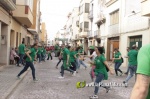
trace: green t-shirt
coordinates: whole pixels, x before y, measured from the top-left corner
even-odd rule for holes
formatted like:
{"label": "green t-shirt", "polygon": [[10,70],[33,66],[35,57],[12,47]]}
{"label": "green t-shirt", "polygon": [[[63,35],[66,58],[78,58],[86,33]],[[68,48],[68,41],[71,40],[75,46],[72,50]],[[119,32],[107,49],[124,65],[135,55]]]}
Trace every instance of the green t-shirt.
{"label": "green t-shirt", "polygon": [[70,51],[70,62],[75,62],[75,57],[73,56],[77,53],[74,51]]}
{"label": "green t-shirt", "polygon": [[138,51],[134,50],[130,50],[128,53],[129,61],[129,66],[137,66],[137,59]]}
{"label": "green t-shirt", "polygon": [[[121,57],[121,53],[120,52],[116,52],[114,56],[115,58],[119,58],[120,55]],[[115,63],[116,62],[122,63],[122,60],[120,59],[115,59]]]}
{"label": "green t-shirt", "polygon": [[19,54],[25,54],[25,46],[26,45],[23,44],[19,45]]}
{"label": "green t-shirt", "polygon": [[83,53],[83,49],[79,49],[78,52],[79,53]]}
{"label": "green t-shirt", "polygon": [[46,52],[46,49],[44,47],[43,49],[43,53],[45,56]]}
{"label": "green t-shirt", "polygon": [[55,49],[56,51],[59,50],[59,46],[57,45],[55,45]]}
{"label": "green t-shirt", "polygon": [[67,55],[70,55],[70,51],[66,48],[64,48],[62,52],[63,60],[67,60]]}
{"label": "green t-shirt", "polygon": [[31,48],[30,51],[32,52],[28,55],[30,55],[32,59],[32,61],[31,61],[29,57],[26,58],[26,60],[27,62],[33,62],[35,58],[36,54],[36,49],[35,48]]}
{"label": "green t-shirt", "polygon": [[41,54],[42,53],[41,48],[38,48],[38,50],[37,54]]}
{"label": "green t-shirt", "polygon": [[70,59],[69,57],[69,62],[67,66],[66,62],[67,64],[67,55],[71,56],[70,55],[70,51],[66,48],[64,48],[62,52],[63,60],[63,65],[65,69],[71,65],[70,63]]}
{"label": "green t-shirt", "polygon": [[104,74],[104,79],[107,80],[108,78],[108,74],[105,66],[104,63],[106,61],[106,57],[105,59],[104,55],[99,55],[101,56],[97,56],[94,61],[94,63],[96,67],[94,71],[95,71],[95,75],[98,75],[100,73]]}
{"label": "green t-shirt", "polygon": [[79,56],[78,51],[75,51],[75,54],[78,59]]}
{"label": "green t-shirt", "polygon": [[[145,75],[150,76],[150,44],[148,45],[147,45],[141,48],[138,54],[138,59],[137,57],[138,63],[137,69],[136,73]],[[148,95],[146,99],[150,99],[150,86],[149,89]]]}

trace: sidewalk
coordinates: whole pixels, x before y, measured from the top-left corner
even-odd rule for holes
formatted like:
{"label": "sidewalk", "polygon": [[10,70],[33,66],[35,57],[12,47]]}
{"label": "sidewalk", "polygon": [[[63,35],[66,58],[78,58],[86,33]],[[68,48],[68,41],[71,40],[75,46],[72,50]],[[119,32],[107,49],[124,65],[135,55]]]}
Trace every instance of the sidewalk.
{"label": "sidewalk", "polygon": [[7,99],[8,97],[12,92],[19,84],[23,79],[27,73],[29,71],[26,72],[22,75],[20,80],[17,80],[17,76],[16,78],[17,74],[21,71],[19,70],[22,70],[23,66],[22,67],[18,67],[14,65],[10,65],[12,66],[5,66],[3,67],[5,68],[1,67],[2,69],[0,71],[0,99]]}

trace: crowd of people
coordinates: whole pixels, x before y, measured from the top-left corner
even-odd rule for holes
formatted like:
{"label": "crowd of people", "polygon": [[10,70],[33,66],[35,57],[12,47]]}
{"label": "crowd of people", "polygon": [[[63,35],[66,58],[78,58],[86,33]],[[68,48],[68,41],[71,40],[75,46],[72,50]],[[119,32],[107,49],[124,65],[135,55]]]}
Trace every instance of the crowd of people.
{"label": "crowd of people", "polygon": [[[87,66],[84,62],[86,61],[84,61],[86,57],[90,59],[91,60],[87,63],[90,64],[91,68],[90,74],[91,80],[95,84],[97,84],[103,81],[108,79],[108,73],[109,71],[112,76],[114,74],[113,71],[108,64],[105,57],[105,50],[103,46],[101,47],[93,47],[89,49],[90,53],[90,55],[87,55],[84,51],[83,47],[82,46],[76,47],[72,46],[68,46],[64,44],[60,45],[62,46],[56,45],[54,49],[55,57],[58,57],[59,60],[57,64],[56,65],[56,69],[58,69],[58,67],[61,61],[63,62],[61,67],[60,70],[60,79],[64,79],[64,72],[66,71],[70,71],[68,72],[72,73],[72,76],[76,76],[76,73],[79,73],[79,71],[81,64],[86,70]],[[11,50],[11,54],[10,59],[13,60],[15,59],[16,61],[17,66],[20,66],[21,63],[24,67],[23,69],[17,76],[20,80],[20,76],[30,67],[32,71],[33,80],[36,81],[37,81],[35,74],[34,61],[37,61],[37,59],[39,63],[42,64],[41,61],[45,61],[46,58],[46,56],[48,61],[51,57],[51,61],[53,58],[51,54],[54,51],[50,48],[48,47],[44,47],[37,45],[39,44],[34,44],[34,45],[27,48],[24,44],[24,42],[22,42],[22,43],[17,50],[17,48]],[[136,77],[136,73],[138,62],[137,62],[140,58],[141,57],[137,58],[138,57],[138,53],[137,46],[135,45],[133,45],[131,49],[127,48],[127,56],[125,57],[124,58],[128,58],[128,65],[127,72],[123,73],[129,76],[122,82],[127,85],[128,81],[135,75],[135,79]],[[114,49],[114,54],[112,59],[112,63],[114,63],[114,67],[115,75],[118,76],[122,76],[123,72],[120,68],[120,67],[124,61],[124,60],[119,49],[115,48],[117,49]],[[99,87],[97,86],[95,86],[94,95],[91,96],[90,99],[96,98],[98,93]],[[140,78],[140,73],[143,73],[145,69],[138,69],[139,76],[137,76],[138,81]],[[145,75],[150,75],[150,67],[147,67],[148,69],[146,73],[145,71]],[[137,81],[134,90],[136,91],[131,93],[139,92],[136,90],[138,83]],[[109,87],[102,86],[106,89],[106,93],[107,92],[109,91]],[[132,97],[137,97],[134,95],[132,95]],[[141,66],[141,61],[139,63]],[[131,98],[134,99],[136,98]]]}

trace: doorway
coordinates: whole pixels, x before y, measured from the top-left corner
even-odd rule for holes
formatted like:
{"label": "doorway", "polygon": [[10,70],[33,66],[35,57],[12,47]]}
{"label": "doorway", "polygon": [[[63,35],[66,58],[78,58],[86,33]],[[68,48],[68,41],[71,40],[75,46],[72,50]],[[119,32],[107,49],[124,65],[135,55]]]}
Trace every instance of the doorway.
{"label": "doorway", "polygon": [[116,38],[109,38],[108,41],[108,47],[107,54],[108,52],[107,56],[107,60],[111,61],[114,56],[114,49],[119,49],[119,37],[114,37]]}

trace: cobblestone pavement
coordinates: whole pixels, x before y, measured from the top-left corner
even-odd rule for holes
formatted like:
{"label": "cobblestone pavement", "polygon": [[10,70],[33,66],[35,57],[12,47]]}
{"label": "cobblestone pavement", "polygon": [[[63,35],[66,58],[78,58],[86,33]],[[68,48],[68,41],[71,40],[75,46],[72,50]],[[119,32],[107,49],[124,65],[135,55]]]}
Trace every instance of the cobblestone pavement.
{"label": "cobblestone pavement", "polygon": [[[63,79],[58,79],[58,78],[60,75],[60,67],[59,69],[55,69],[55,66],[58,61],[54,56],[54,60],[51,61],[51,60],[44,62],[41,64],[36,64],[36,75],[39,80],[37,83],[33,82],[32,79],[31,71],[29,72],[25,78],[9,98],[10,99],[89,99],[89,96],[93,94],[94,88],[95,87],[87,87],[79,89],[76,88],[76,82],[79,81],[84,81],[84,80],[90,83],[91,82],[89,74],[90,68],[90,66],[86,71],[82,66],[81,69],[80,68],[79,73],[74,77],[72,77],[70,73],[66,71],[65,74],[65,78]],[[123,87],[114,87],[108,92],[110,93],[106,93],[105,89],[101,88],[100,89],[98,96],[99,96],[99,99],[129,99],[130,94],[133,86],[134,84],[134,78],[131,78],[133,79],[129,81],[129,85],[127,88]],[[111,75],[113,76],[109,76],[109,80],[103,82],[115,82],[122,83],[123,81],[126,77],[125,75],[116,77],[115,75]],[[58,65],[61,66],[61,65],[62,64]]]}

